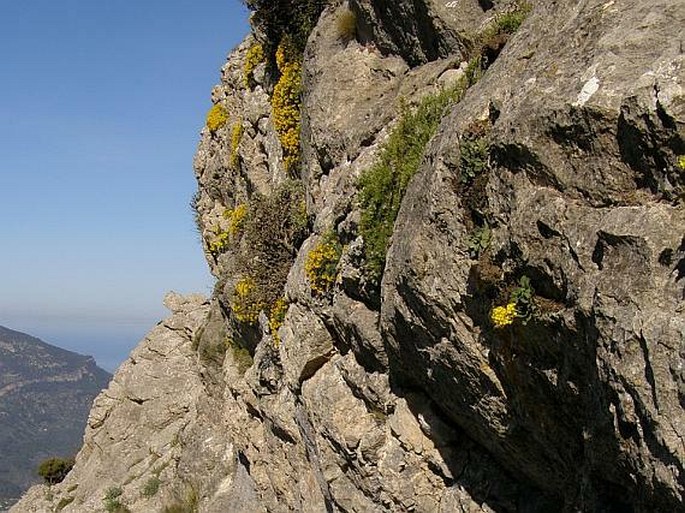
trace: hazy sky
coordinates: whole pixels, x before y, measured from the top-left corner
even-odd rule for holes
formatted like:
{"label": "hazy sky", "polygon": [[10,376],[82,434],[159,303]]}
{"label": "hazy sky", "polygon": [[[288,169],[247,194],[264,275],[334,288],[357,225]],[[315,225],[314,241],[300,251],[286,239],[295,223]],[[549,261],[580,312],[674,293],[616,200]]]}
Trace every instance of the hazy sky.
{"label": "hazy sky", "polygon": [[210,93],[228,53],[247,32],[247,12],[239,0],[10,0],[0,2],[0,235],[0,324],[41,338],[50,343],[95,356],[99,363],[110,370],[119,364],[143,335],[167,313],[160,303],[166,290],[210,293],[212,283],[199,244],[188,204],[196,185],[191,162],[210,101]]}

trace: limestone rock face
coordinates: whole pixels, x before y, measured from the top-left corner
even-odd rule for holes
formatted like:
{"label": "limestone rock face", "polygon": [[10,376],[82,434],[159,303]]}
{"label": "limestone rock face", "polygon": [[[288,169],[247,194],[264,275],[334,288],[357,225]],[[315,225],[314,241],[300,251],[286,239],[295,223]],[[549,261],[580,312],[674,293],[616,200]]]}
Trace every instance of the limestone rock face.
{"label": "limestone rock face", "polygon": [[[685,511],[685,375],[682,367],[685,350],[685,103],[682,37],[672,29],[685,24],[685,7],[678,1],[539,0],[511,38],[492,31],[493,26],[510,22],[518,5],[501,1],[352,0],[329,3],[311,32],[302,58],[300,168],[286,173],[271,105],[278,73],[262,63],[247,82],[242,68],[248,51],[261,36],[259,29],[231,54],[211,98],[229,111],[229,123],[213,132],[205,127],[194,164],[199,188],[195,203],[204,250],[218,284],[210,300],[168,298],[173,316],[152,331],[97,402],[75,470],[46,498],[47,489],[34,488],[12,512],[53,511],[64,498],[65,513],[101,511],[108,488],[120,487],[119,501],[131,511],[267,512],[594,513]],[[367,243],[360,234],[359,177],[377,162],[401,115],[430,95],[473,76],[473,52],[482,56],[483,76],[443,116],[402,199],[380,281],[366,267]],[[341,256],[325,289],[314,287],[312,269],[329,253]],[[293,219],[300,209],[270,200],[287,184],[306,208],[305,221]],[[277,295],[259,296],[254,269],[272,270]],[[351,13],[355,20],[355,37],[341,35],[339,21]],[[517,317],[494,322],[492,310],[510,304]],[[236,122],[243,128],[240,139],[233,136]],[[341,245],[329,245],[332,232]]]}
{"label": "limestone rock face", "polygon": [[155,327],[119,368],[107,389],[96,398],[87,423],[83,446],[76,459],[75,467],[61,484],[50,487],[40,485],[33,487],[11,511],[51,512],[61,505],[64,511],[102,511],[105,505],[103,500],[109,489],[117,489],[123,492],[119,499],[135,511],[149,511],[162,508],[155,498],[148,499],[142,495],[148,483],[156,478],[164,483],[171,471],[175,474],[181,449],[181,435],[197,415],[198,402],[205,392],[197,369],[191,343],[192,334],[205,319],[207,310],[206,299],[200,296],[182,297],[171,292],[165,299],[166,306],[172,310],[172,316]]}

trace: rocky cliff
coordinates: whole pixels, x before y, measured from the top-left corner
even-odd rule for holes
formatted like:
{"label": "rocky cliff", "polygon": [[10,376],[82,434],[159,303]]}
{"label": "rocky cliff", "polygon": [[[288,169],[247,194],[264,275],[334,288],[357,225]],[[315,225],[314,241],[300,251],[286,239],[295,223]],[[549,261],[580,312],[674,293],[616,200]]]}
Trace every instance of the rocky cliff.
{"label": "rocky cliff", "polygon": [[254,29],[225,64],[194,163],[199,189],[193,202],[207,260],[218,281],[212,298],[167,296],[173,315],[148,334],[94,405],[75,468],[59,487],[34,489],[11,511],[254,512],[685,512],[685,369],[685,111],[683,34],[685,4],[675,0],[537,0],[531,4],[493,0],[351,0],[347,3],[307,0],[272,2],[250,0]]}
{"label": "rocky cliff", "polygon": [[48,344],[34,337],[0,326],[0,510],[10,503],[16,501],[29,486],[40,481],[37,472],[40,462],[50,457],[70,457],[75,455],[81,445],[86,419],[93,400],[109,382],[111,375],[98,367],[92,357],[80,355]]}

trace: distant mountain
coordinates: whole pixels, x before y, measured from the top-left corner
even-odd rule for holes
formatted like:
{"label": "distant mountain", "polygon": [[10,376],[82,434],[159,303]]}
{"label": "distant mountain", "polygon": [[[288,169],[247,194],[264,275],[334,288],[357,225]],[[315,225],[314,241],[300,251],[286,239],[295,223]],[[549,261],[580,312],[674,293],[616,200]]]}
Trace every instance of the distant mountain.
{"label": "distant mountain", "polygon": [[36,468],[41,461],[50,456],[73,456],[80,448],[86,421],[93,399],[109,382],[111,375],[97,366],[93,358],[74,353],[48,344],[34,337],[0,326],[0,508],[13,499],[17,499],[30,485],[40,481],[36,474]]}

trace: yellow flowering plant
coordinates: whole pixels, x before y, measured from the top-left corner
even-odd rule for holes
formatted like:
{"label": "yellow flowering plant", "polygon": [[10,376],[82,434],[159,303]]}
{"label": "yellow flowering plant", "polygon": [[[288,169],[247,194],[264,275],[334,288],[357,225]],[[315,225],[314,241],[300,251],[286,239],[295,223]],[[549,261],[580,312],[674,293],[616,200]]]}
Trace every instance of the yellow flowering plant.
{"label": "yellow flowering plant", "polygon": [[276,54],[276,60],[278,68],[281,74],[280,78],[275,86],[271,100],[273,121],[283,150],[284,162],[284,167],[287,172],[293,171],[299,161],[300,125],[301,120],[300,107],[301,77],[301,64],[298,59],[288,60],[291,52],[286,48],[287,44],[283,43],[278,48]]}
{"label": "yellow flowering plant", "polygon": [[231,132],[231,138],[230,159],[229,157],[230,164],[230,168],[237,171],[240,157],[238,150],[243,133],[243,128],[242,121],[238,120],[233,124]]}
{"label": "yellow flowering plant", "polygon": [[265,61],[265,55],[263,47],[260,43],[256,43],[247,50],[243,68],[243,74],[246,87],[250,87],[250,83],[253,77],[253,72],[258,65]]}
{"label": "yellow flowering plant", "polygon": [[278,334],[278,330],[283,324],[288,307],[288,304],[284,297],[280,297],[271,308],[269,318],[269,326],[274,344],[277,348],[280,344],[280,338]]}
{"label": "yellow flowering plant", "polygon": [[313,249],[308,254],[305,263],[305,272],[309,281],[312,291],[316,294],[321,295],[327,293],[335,282],[337,275],[337,268],[342,252],[342,247],[335,232],[331,231],[326,234],[321,242]]}
{"label": "yellow flowering plant", "polygon": [[512,302],[507,304],[506,306],[500,306],[493,308],[491,315],[491,319],[495,328],[500,328],[504,327],[513,323],[517,316],[516,304]]}
{"label": "yellow flowering plant", "polygon": [[229,117],[228,112],[224,106],[220,104],[215,104],[208,112],[206,119],[206,125],[210,131],[210,132],[214,133],[215,132],[225,125]]}
{"label": "yellow flowering plant", "polygon": [[249,277],[245,277],[236,283],[231,308],[236,319],[240,322],[248,324],[254,324],[258,321],[259,314],[263,307],[262,303],[258,300],[256,287],[253,279]]}
{"label": "yellow flowering plant", "polygon": [[505,306],[497,306],[492,309],[490,317],[495,328],[502,328],[512,324],[516,319],[520,319],[524,325],[532,318],[535,311],[535,305],[533,301],[534,291],[531,285],[530,279],[524,275],[519,279],[519,285],[512,293],[509,303]]}

